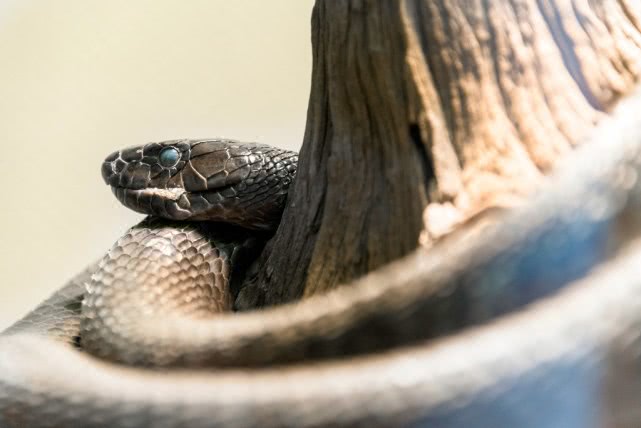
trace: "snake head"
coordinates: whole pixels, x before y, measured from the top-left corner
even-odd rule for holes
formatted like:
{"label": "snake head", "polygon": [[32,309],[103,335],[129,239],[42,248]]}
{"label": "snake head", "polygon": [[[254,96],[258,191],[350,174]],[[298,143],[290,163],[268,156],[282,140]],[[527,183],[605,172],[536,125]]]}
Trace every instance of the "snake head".
{"label": "snake head", "polygon": [[122,204],[138,212],[176,220],[203,220],[228,222],[252,229],[272,229],[277,226],[284,208],[287,192],[295,174],[298,158],[296,153],[261,144],[236,142],[232,140],[214,139],[210,140],[176,140],[153,143],[121,150],[108,156],[102,164],[102,176]]}

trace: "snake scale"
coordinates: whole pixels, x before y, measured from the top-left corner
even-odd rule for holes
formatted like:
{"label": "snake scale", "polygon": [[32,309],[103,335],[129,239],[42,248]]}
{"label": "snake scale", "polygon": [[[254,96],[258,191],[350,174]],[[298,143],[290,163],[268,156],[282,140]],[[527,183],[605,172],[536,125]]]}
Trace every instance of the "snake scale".
{"label": "snake scale", "polygon": [[262,145],[220,140],[186,140],[165,142],[118,152],[105,160],[103,175],[121,202],[134,209],[170,219],[149,218],[126,233],[99,263],[92,265],[0,336],[0,427],[140,427],[284,426],[545,427],[640,426],[641,416],[634,399],[641,388],[640,348],[641,318],[641,247],[638,211],[641,206],[641,121],[641,94],[625,99],[573,156],[529,202],[476,233],[456,235],[428,251],[420,250],[335,291],[285,305],[247,313],[229,312],[255,257],[278,221],[296,166],[296,154]]}

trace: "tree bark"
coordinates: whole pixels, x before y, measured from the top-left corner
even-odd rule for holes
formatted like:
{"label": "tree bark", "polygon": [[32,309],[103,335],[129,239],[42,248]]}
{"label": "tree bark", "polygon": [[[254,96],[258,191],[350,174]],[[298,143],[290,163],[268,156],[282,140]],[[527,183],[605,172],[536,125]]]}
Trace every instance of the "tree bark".
{"label": "tree bark", "polygon": [[262,256],[254,290],[259,289],[266,304],[277,304],[330,289],[415,250],[420,241],[426,247],[470,218],[490,208],[517,205],[563,157],[569,152],[637,81],[641,70],[641,6],[631,0],[344,0],[317,0],[312,17],[313,71],[306,130],[296,179],[278,232]]}

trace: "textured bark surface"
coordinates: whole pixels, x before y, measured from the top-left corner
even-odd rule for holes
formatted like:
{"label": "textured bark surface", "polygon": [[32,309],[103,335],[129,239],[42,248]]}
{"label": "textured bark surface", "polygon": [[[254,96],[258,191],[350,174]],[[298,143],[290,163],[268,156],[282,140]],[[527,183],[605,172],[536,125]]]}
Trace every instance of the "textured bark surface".
{"label": "textured bark surface", "polygon": [[502,1],[480,0],[351,0],[347,1],[317,0],[312,18],[313,74],[306,129],[297,178],[277,235],[261,259],[262,269],[255,279],[265,304],[279,303],[333,288],[414,250],[420,241],[427,246],[474,215],[494,207],[513,206],[525,197],[551,168],[582,139],[619,98],[631,90],[641,71],[641,4],[628,0],[518,0]]}

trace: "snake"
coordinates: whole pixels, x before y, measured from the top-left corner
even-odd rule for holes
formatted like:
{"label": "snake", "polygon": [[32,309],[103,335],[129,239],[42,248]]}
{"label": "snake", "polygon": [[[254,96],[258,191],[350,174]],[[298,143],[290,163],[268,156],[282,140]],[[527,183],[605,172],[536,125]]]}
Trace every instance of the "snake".
{"label": "snake", "polygon": [[278,224],[297,170],[297,153],[260,144],[218,139],[164,141],[118,151],[106,158],[101,175],[125,207],[150,215],[120,238],[99,262],[94,263],[0,335],[0,426],[15,427],[228,427],[410,426],[415,427],[546,427],[637,426],[640,419],[633,393],[641,390],[641,275],[641,224],[637,214],[641,204],[641,92],[622,101],[524,206],[505,212],[481,229],[457,234],[427,250],[422,248],[337,289],[299,301],[248,312],[234,311],[257,259]]}

